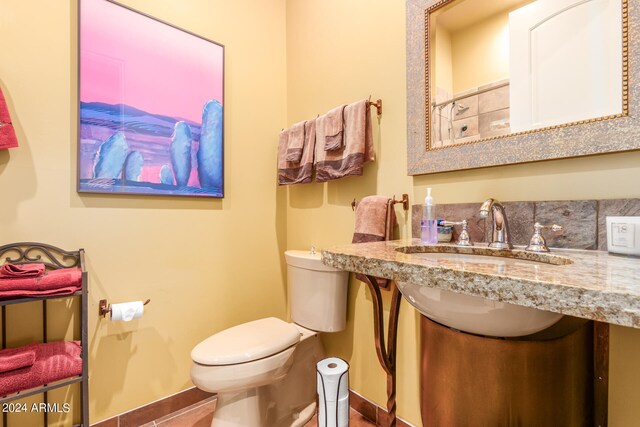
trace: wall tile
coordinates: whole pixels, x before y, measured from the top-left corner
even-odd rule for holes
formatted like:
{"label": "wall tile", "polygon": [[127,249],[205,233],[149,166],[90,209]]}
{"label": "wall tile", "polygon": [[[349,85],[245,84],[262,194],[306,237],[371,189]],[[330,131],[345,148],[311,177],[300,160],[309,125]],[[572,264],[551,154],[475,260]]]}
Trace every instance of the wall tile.
{"label": "wall tile", "polygon": [[[478,116],[475,116],[453,121],[454,137],[457,142],[462,138],[474,136],[478,136]],[[466,124],[467,130],[463,132],[462,129]]]}
{"label": "wall tile", "polygon": [[[503,202],[509,223],[512,244],[517,245],[527,245],[533,233],[533,225],[536,221],[546,225],[557,224],[563,226],[563,230],[557,233],[547,230],[542,231],[549,247],[606,250],[606,216],[640,216],[640,199],[613,199],[609,200],[530,202]],[[490,238],[490,222],[479,217],[479,204],[437,204],[437,217],[452,220],[468,219],[471,238],[472,242],[488,242]],[[422,214],[422,205],[412,205],[412,237],[420,238],[420,222]],[[458,236],[461,228],[456,226],[453,233],[453,242]]]}
{"label": "wall tile", "polygon": [[606,216],[640,216],[640,199],[612,199],[610,200],[600,200],[598,203],[598,243],[597,248],[600,250],[607,250],[607,241]]}
{"label": "wall tile", "polygon": [[[472,242],[485,242],[485,219],[479,216],[479,210],[480,204],[476,203],[463,203],[461,204],[442,204],[436,205],[436,217],[439,219],[444,219],[452,221],[460,221],[464,219],[468,221],[469,232],[470,238]],[[412,205],[412,235],[415,239],[420,237],[420,222],[422,215],[423,205]],[[461,230],[461,226],[455,226],[452,235],[452,243],[457,239]]]}
{"label": "wall tile", "polygon": [[545,225],[557,224],[562,226],[563,230],[557,233],[547,230],[542,230],[549,247],[584,249],[596,249],[597,245],[597,203],[594,199],[584,201],[561,201],[535,202],[535,221]]}
{"label": "wall tile", "polygon": [[479,120],[478,122],[480,137],[485,138],[494,136],[503,135],[510,133],[509,109],[499,110],[479,115]]}
{"label": "wall tile", "polygon": [[502,87],[485,92],[478,95],[478,113],[482,114],[498,110],[509,108],[509,86]]}
{"label": "wall tile", "polygon": [[[479,212],[480,203],[463,203],[461,204],[445,204],[437,205],[436,212],[437,218],[453,221],[460,221],[464,219],[468,220],[469,233],[471,242],[485,242],[485,219],[480,217]],[[461,226],[455,226],[452,235],[452,242],[456,241],[461,230]]]}
{"label": "wall tile", "polygon": [[422,209],[423,205],[412,205],[411,210],[411,217],[412,221],[411,228],[413,238],[420,238],[420,223],[422,215]]}
{"label": "wall tile", "polygon": [[[503,204],[509,225],[510,238],[513,245],[527,245],[533,233],[534,215],[534,202],[504,202]],[[491,235],[491,221],[487,218],[486,235],[486,242],[490,241]]]}
{"label": "wall tile", "polygon": [[[472,117],[478,115],[479,100],[478,95],[467,97],[456,101],[456,105],[453,110],[453,116],[454,120],[457,120]],[[448,110],[450,109],[450,104],[444,108]],[[465,108],[460,109],[459,105]]]}
{"label": "wall tile", "polygon": [[479,90],[479,87],[472,87],[468,89],[460,92],[458,92],[453,94],[453,97],[458,98],[456,97],[461,97],[465,95],[469,95],[474,94]]}
{"label": "wall tile", "polygon": [[509,78],[505,78],[507,79],[498,80],[478,87],[478,90],[482,90],[491,88],[502,85],[506,83],[510,83],[510,82]]}
{"label": "wall tile", "polygon": [[435,102],[438,103],[444,102],[447,100],[452,98],[452,94],[440,87],[436,87],[436,91]]}

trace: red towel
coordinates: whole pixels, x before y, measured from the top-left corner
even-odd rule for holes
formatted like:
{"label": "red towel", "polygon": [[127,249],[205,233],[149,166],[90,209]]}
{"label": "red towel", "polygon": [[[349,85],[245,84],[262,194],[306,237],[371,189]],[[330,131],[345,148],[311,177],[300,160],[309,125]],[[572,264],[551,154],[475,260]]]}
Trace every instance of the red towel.
{"label": "red towel", "polygon": [[[393,199],[383,196],[367,196],[358,203],[355,214],[356,216],[354,233],[352,243],[362,243],[379,241],[392,240],[394,227],[396,223],[396,218]],[[377,282],[380,287],[385,289],[389,286],[387,279],[377,278]],[[365,277],[361,274],[355,274],[358,280],[364,281]]]}
{"label": "red towel", "polygon": [[0,149],[13,148],[18,146],[17,138],[12,123],[8,108],[3,94],[0,87]]}
{"label": "red towel", "polygon": [[71,294],[81,289],[82,283],[82,271],[78,268],[63,268],[65,269],[51,270],[41,277],[19,278],[0,278],[0,298],[20,296],[43,296]]}
{"label": "red towel", "polygon": [[21,348],[12,348],[8,349],[0,350],[0,373],[6,372],[30,366],[32,366],[35,360],[35,351],[31,350],[25,350]]}
{"label": "red towel", "polygon": [[0,267],[0,278],[20,278],[39,277],[44,275],[45,269],[44,264],[5,264]]}
{"label": "red towel", "polygon": [[35,351],[35,361],[32,366],[27,367],[9,372],[0,373],[0,396],[5,396],[12,393],[25,390],[63,379],[81,375],[82,371],[81,347],[79,341],[36,343],[23,346],[19,350]]}

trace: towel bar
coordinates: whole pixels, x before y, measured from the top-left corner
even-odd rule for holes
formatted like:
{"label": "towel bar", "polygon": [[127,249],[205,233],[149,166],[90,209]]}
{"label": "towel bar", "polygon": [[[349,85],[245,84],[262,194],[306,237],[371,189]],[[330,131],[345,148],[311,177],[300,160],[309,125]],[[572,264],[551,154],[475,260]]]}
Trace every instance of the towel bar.
{"label": "towel bar", "polygon": [[[403,194],[401,200],[396,200],[394,194],[392,201],[393,204],[402,203],[404,211],[408,211],[409,209],[409,201],[408,194]],[[357,204],[355,197],[351,203],[352,210],[355,211]]]}
{"label": "towel bar", "polygon": [[380,116],[382,115],[382,100],[380,99],[378,99],[374,102],[372,102],[369,98],[368,105],[369,106],[375,106],[377,110],[377,115]]}

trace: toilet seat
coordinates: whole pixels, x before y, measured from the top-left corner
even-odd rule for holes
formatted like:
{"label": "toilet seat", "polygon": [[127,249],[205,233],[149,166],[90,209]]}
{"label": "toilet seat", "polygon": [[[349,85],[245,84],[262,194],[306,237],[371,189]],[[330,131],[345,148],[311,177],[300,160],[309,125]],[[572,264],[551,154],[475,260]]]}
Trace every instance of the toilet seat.
{"label": "toilet seat", "polygon": [[191,353],[192,360],[197,364],[212,366],[220,366],[246,363],[274,355],[298,343],[301,336],[300,330],[292,324],[276,318],[270,317],[249,322],[224,330],[213,335],[203,341],[194,348]]}

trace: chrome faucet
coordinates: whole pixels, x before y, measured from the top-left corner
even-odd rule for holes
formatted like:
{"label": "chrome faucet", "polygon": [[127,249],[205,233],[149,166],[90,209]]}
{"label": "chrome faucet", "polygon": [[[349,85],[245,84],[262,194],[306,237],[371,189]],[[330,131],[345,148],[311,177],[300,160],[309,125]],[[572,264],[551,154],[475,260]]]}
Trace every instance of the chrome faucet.
{"label": "chrome faucet", "polygon": [[487,218],[491,212],[492,221],[491,222],[492,236],[489,245],[490,248],[503,249],[512,249],[513,247],[510,240],[509,230],[507,218],[502,204],[494,199],[489,198],[480,206],[480,216],[483,218]]}

